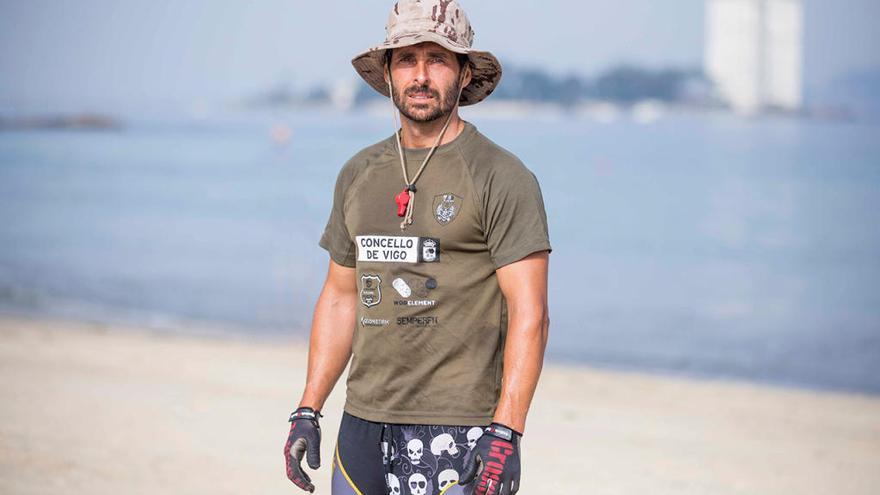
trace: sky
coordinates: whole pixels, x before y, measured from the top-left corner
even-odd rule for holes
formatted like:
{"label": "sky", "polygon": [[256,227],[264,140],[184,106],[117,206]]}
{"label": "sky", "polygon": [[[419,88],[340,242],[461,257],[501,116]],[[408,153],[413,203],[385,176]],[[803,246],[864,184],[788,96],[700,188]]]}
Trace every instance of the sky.
{"label": "sky", "polygon": [[[126,102],[208,101],[241,98],[287,82],[299,87],[356,77],[349,63],[352,56],[383,40],[391,0],[355,0],[344,2],[281,0],[0,0],[0,105],[56,104],[111,105]],[[655,67],[672,65],[698,67],[702,62],[704,0],[542,0],[462,0],[476,32],[475,47],[492,51],[506,64],[541,66],[557,74],[575,73],[587,76],[625,61]],[[880,33],[875,24],[880,15],[880,0],[806,0],[805,81],[808,93],[849,72],[880,67]]]}

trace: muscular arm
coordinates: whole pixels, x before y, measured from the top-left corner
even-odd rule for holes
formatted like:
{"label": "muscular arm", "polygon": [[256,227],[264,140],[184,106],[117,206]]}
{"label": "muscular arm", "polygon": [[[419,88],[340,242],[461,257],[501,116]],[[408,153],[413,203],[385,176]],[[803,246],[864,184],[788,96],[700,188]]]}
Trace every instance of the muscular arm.
{"label": "muscular arm", "polygon": [[324,285],[315,307],[311,330],[306,386],[299,407],[310,407],[317,411],[321,409],[336,382],[345,368],[351,355],[357,297],[357,289],[355,269],[342,266],[331,260]]}
{"label": "muscular arm", "polygon": [[498,269],[496,273],[499,285],[508,305],[508,327],[504,355],[504,368],[501,395],[493,421],[503,424],[518,431],[523,432],[528,411],[541,372],[549,328],[549,318],[547,302],[547,279],[549,256],[546,251],[541,251]]}

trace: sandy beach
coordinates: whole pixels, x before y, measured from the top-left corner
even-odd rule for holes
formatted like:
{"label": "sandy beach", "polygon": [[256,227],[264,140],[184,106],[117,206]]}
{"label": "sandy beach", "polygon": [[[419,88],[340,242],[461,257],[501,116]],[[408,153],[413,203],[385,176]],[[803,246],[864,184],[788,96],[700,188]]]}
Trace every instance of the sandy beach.
{"label": "sandy beach", "polygon": [[[238,339],[183,336],[142,329],[0,317],[0,493],[7,494],[142,494],[271,494],[298,493],[285,477],[281,452],[288,426],[286,418],[298,398],[304,379],[306,347],[293,341],[255,342]],[[524,435],[522,494],[874,494],[880,486],[880,397],[798,390],[741,383],[674,378],[547,364]],[[314,477],[320,494],[329,494],[330,458],[340,417],[344,390],[340,383],[325,408],[322,468]]]}

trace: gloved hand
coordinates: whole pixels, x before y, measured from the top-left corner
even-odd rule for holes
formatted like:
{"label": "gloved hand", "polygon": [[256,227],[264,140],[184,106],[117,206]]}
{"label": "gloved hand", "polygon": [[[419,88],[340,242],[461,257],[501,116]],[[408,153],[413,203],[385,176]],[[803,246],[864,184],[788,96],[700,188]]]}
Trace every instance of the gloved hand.
{"label": "gloved hand", "polygon": [[474,447],[466,456],[464,464],[464,471],[461,475],[459,483],[465,485],[475,481],[472,493],[478,495],[512,495],[517,493],[519,487],[521,470],[519,448],[521,434],[503,425],[497,423],[493,423],[485,429],[483,435],[479,438]]}
{"label": "gloved hand", "polygon": [[320,431],[319,420],[321,414],[308,407],[301,407],[292,413],[289,420],[291,425],[288,439],[284,448],[287,476],[297,486],[311,493],[315,488],[310,478],[303,470],[301,464],[302,457],[306,454],[308,466],[315,471],[320,465]]}

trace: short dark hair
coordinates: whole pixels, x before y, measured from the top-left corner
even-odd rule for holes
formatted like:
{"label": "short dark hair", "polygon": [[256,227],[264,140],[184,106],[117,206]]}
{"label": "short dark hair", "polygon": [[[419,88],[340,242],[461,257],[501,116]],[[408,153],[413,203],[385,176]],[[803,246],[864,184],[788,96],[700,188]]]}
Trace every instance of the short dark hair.
{"label": "short dark hair", "polygon": [[460,69],[464,70],[463,69],[470,64],[470,60],[469,55],[456,53],[456,57],[459,63]]}

